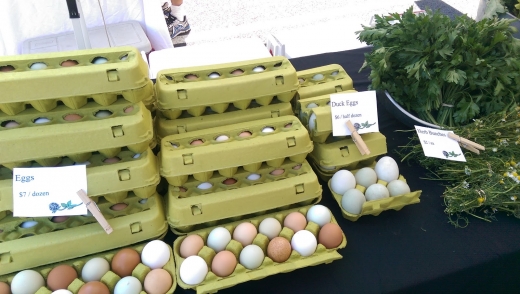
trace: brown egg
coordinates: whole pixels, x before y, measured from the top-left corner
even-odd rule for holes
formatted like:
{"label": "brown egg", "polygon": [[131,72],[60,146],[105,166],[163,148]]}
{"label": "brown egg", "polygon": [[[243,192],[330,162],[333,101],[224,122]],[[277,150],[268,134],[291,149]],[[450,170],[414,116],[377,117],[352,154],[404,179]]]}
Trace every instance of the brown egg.
{"label": "brown egg", "polygon": [[74,121],[79,120],[83,117],[81,115],[77,114],[69,114],[65,116],[64,115],[64,120],[69,121]]}
{"label": "brown egg", "polygon": [[252,223],[248,222],[245,222],[240,224],[234,229],[233,234],[233,239],[241,243],[244,248],[248,245],[252,244],[253,241],[257,234],[257,229]]}
{"label": "brown egg", "polygon": [[277,176],[281,175],[286,171],[283,169],[276,169],[271,172],[269,173],[272,175]]}
{"label": "brown egg", "polygon": [[11,294],[10,288],[9,285],[3,282],[0,282],[0,294]]}
{"label": "brown egg", "polygon": [[15,121],[9,121],[3,125],[5,126],[3,127],[7,128],[11,128],[19,126],[19,123]]}
{"label": "brown egg", "polygon": [[236,69],[232,71],[231,74],[236,75],[240,75],[244,73],[245,72],[241,69]]}
{"label": "brown egg", "polygon": [[292,127],[292,123],[288,123],[283,126],[286,128],[291,128]]}
{"label": "brown egg", "polygon": [[51,218],[51,221],[55,223],[61,223],[66,221],[69,217],[70,216],[56,216]]}
{"label": "brown egg", "polygon": [[111,270],[115,273],[122,278],[123,277],[130,276],[135,268],[141,261],[139,253],[135,250],[130,248],[124,248],[116,253],[112,260],[111,265]]}
{"label": "brown egg", "polygon": [[341,243],[343,239],[342,231],[340,227],[335,223],[326,223],[320,230],[318,237],[318,242],[323,245],[328,249],[334,248],[338,247]]}
{"label": "brown egg", "polygon": [[125,203],[119,203],[112,205],[110,208],[111,210],[118,211],[124,210],[128,205]]}
{"label": "brown egg", "polygon": [[228,178],[222,182],[224,183],[222,184],[228,185],[232,185],[236,183],[237,181],[236,179],[232,178]]}
{"label": "brown egg", "polygon": [[190,256],[197,255],[199,251],[203,248],[204,244],[203,238],[196,234],[192,234],[192,235],[187,236],[182,242],[179,249],[181,257],[186,258]]}
{"label": "brown egg", "polygon": [[285,227],[289,228],[294,231],[294,233],[304,229],[306,227],[307,223],[306,217],[301,213],[299,212],[293,212],[286,216],[283,223],[284,227]]}
{"label": "brown egg", "polygon": [[149,294],[162,294],[166,293],[171,287],[173,283],[172,277],[166,270],[162,269],[154,269],[147,274],[144,281],[144,290]]}
{"label": "brown egg", "polygon": [[118,157],[113,157],[111,158],[107,158],[104,160],[102,161],[105,163],[115,163],[120,161],[121,159]]}
{"label": "brown egg", "polygon": [[132,106],[128,106],[130,107],[126,107],[124,110],[124,113],[129,113],[133,111],[134,109],[134,107]]}
{"label": "brown egg", "polygon": [[189,80],[194,80],[198,79],[198,76],[194,74],[189,74],[185,75],[185,78]]}
{"label": "brown egg", "polygon": [[61,289],[66,289],[78,276],[76,270],[72,266],[63,264],[53,268],[49,273],[47,279],[47,286],[50,290],[55,291]]}
{"label": "brown egg", "polygon": [[7,66],[0,66],[0,72],[4,72],[13,71],[15,68],[14,67],[10,65],[5,65]]}
{"label": "brown egg", "polygon": [[205,142],[201,139],[197,139],[192,141],[191,140],[190,145],[193,145],[194,146],[203,144]]}
{"label": "brown egg", "polygon": [[295,166],[291,169],[295,170],[299,170],[302,166],[302,164],[299,164]]}
{"label": "brown egg", "polygon": [[239,137],[248,137],[252,136],[252,133],[248,131],[244,131],[240,133],[239,132]]}
{"label": "brown egg", "polygon": [[267,253],[268,257],[272,259],[274,261],[280,263],[284,262],[289,259],[292,249],[290,244],[288,240],[282,237],[274,237],[269,243],[267,249]]}
{"label": "brown egg", "polygon": [[110,290],[108,288],[104,283],[97,281],[92,281],[83,285],[80,289],[78,293],[79,294],[110,294]]}
{"label": "brown egg", "polygon": [[63,61],[61,64],[62,67],[69,67],[77,65],[79,63],[75,60],[65,60],[67,61]]}
{"label": "brown egg", "polygon": [[237,264],[237,260],[234,254],[228,250],[224,250],[217,253],[213,259],[211,266],[211,271],[216,275],[220,277],[226,277],[232,274]]}

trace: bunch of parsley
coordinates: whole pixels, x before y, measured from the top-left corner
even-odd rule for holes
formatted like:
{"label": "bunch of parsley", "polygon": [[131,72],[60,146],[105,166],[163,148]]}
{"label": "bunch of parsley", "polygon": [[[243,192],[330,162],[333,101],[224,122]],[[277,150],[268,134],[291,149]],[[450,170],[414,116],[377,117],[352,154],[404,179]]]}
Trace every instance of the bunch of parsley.
{"label": "bunch of parsley", "polygon": [[422,119],[437,125],[450,126],[467,124],[473,119],[499,111],[512,102],[520,100],[520,41],[512,36],[516,29],[509,24],[514,20],[485,19],[477,22],[465,15],[451,19],[438,11],[415,15],[410,7],[403,15],[393,14],[389,17],[376,16],[376,27],[363,27],[362,31],[357,32],[359,40],[373,46],[373,50],[365,55],[365,62],[361,68],[370,67],[371,89],[388,91],[397,102],[409,111],[413,111]]}

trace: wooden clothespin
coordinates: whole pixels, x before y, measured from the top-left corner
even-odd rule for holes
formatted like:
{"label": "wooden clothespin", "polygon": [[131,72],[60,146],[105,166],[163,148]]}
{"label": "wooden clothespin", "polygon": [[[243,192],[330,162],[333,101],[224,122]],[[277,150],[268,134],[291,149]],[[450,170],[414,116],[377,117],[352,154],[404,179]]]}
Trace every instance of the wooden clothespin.
{"label": "wooden clothespin", "polygon": [[357,130],[351,122],[349,119],[346,124],[348,128],[351,132],[351,134],[353,141],[358,149],[360,151],[361,155],[366,155],[370,154],[370,151],[367,146],[358,133]]}
{"label": "wooden clothespin", "polygon": [[96,219],[101,226],[105,231],[108,235],[114,231],[110,225],[104,217],[95,203],[88,196],[85,192],[85,191],[81,189],[77,193],[77,194],[83,202],[87,208],[92,214]]}
{"label": "wooden clothespin", "polygon": [[448,133],[448,137],[458,142],[460,146],[465,148],[477,154],[480,154],[479,150],[485,150],[485,147],[477,143],[471,141],[467,139],[461,137],[453,133]]}

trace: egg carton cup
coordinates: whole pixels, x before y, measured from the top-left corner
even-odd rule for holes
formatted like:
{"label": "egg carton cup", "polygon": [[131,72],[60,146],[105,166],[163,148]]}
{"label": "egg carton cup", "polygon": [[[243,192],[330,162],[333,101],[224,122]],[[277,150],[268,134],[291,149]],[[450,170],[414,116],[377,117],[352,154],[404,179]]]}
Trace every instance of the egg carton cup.
{"label": "egg carton cup", "polygon": [[[156,86],[157,106],[165,116],[171,119],[175,119],[185,110],[194,116],[200,116],[208,106],[217,113],[222,113],[232,104],[239,109],[246,109],[253,100],[263,106],[269,105],[275,97],[282,102],[290,102],[295,95],[299,85],[295,69],[286,57],[274,56],[266,58],[214,65],[162,70],[157,75]],[[232,74],[238,70],[243,72],[240,74]]]}
{"label": "egg carton cup", "polygon": [[[56,107],[58,100],[74,110],[86,104],[88,98],[92,98],[101,105],[107,105],[116,101],[118,94],[128,101],[135,103],[153,96],[153,84],[148,75],[148,67],[138,50],[133,47],[118,47],[116,48],[92,49],[72,51],[6,56],[0,57],[0,68],[4,69],[10,67],[13,71],[0,71],[0,93],[2,93],[2,102],[0,106],[0,110],[9,115],[15,115],[24,110],[28,104],[42,112],[46,112]],[[35,63],[45,63],[46,69],[31,70],[30,66]],[[61,66],[62,62],[74,59],[78,64],[74,66]],[[94,60],[101,57],[108,61],[102,64],[93,64]]]}
{"label": "egg carton cup", "polygon": [[168,222],[173,232],[183,234],[194,229],[207,226],[213,222],[220,222],[234,218],[242,219],[244,215],[262,213],[266,211],[276,209],[280,210],[292,205],[302,206],[318,203],[321,199],[322,189],[316,176],[307,164],[301,166],[306,172],[299,175],[292,171],[280,176],[278,180],[269,179],[245,182],[247,181],[237,182],[240,187],[235,189],[215,189],[204,194],[198,189],[189,187],[184,191],[175,186],[169,186],[166,209]]}
{"label": "egg carton cup", "polygon": [[[86,166],[87,182],[87,189],[89,197],[95,202],[99,202],[99,198],[102,197],[109,202],[114,203],[119,203],[125,200],[128,196],[130,191],[138,197],[144,199],[151,197],[156,193],[156,188],[160,181],[157,158],[150,149],[149,149],[136,158],[134,153],[127,150],[122,152],[117,156],[122,160],[116,163],[103,163],[104,156],[97,154],[90,159],[90,164]],[[12,170],[4,167],[0,167],[0,212],[13,210],[13,175]],[[69,159],[61,162],[59,166],[70,166],[75,164]],[[36,163],[30,167],[40,167]]]}
{"label": "egg carton cup", "polygon": [[[73,112],[65,109],[48,118],[52,119],[49,123],[33,125],[30,121],[31,115],[20,118],[21,125],[10,129],[1,128],[0,137],[0,164],[7,166],[26,161],[37,160],[44,166],[53,166],[60,162],[60,156],[67,156],[80,163],[89,159],[93,151],[98,151],[109,158],[118,154],[122,147],[127,147],[135,153],[141,153],[148,149],[150,143],[153,139],[153,124],[150,111],[141,103],[135,104],[133,112],[128,115],[117,115],[116,109],[123,111],[123,107],[126,103],[109,108],[114,110],[113,116],[96,120],[93,112],[97,111],[97,107],[87,110],[77,110]],[[70,113],[75,113],[84,117],[80,120],[66,123],[61,118]]]}
{"label": "egg carton cup", "polygon": [[[340,245],[335,248],[328,249],[319,242],[316,251],[311,255],[303,258],[297,251],[293,250],[288,260],[282,263],[275,262],[265,254],[269,241],[268,237],[259,233],[252,242],[263,250],[265,255],[263,263],[256,269],[250,270],[238,263],[233,273],[227,277],[219,277],[209,271],[203,282],[197,285],[189,285],[183,282],[180,277],[180,266],[185,259],[180,256],[180,247],[182,242],[187,236],[178,237],[173,244],[173,248],[176,264],[176,277],[178,285],[184,289],[193,289],[198,293],[213,293],[248,281],[261,279],[276,274],[289,272],[306,267],[329,263],[342,258],[342,257],[337,251],[347,246],[347,240],[344,234]],[[235,228],[241,223],[246,222],[250,222],[258,228],[262,220],[269,217],[273,217],[283,224],[283,221],[288,214],[297,211],[305,215],[311,206],[300,207],[253,217],[248,219],[228,223],[222,226],[232,234]],[[211,268],[211,263],[217,252],[205,245],[197,254],[206,261],[208,268]],[[225,249],[231,251],[238,259],[243,247],[238,241],[232,239]],[[216,227],[211,227],[199,230],[189,233],[201,236],[205,244],[210,232]],[[290,242],[294,233],[291,229],[284,227],[279,235]],[[319,225],[309,221],[305,229],[310,231],[317,237],[319,233]],[[331,223],[338,223],[332,214]]]}
{"label": "egg carton cup", "polygon": [[[0,276],[18,271],[88,255],[152,239],[162,238],[166,233],[168,228],[164,212],[161,196],[157,194],[147,199],[142,199],[132,194],[123,201],[129,206],[121,210],[114,210],[114,204],[103,199],[96,204],[113,229],[111,235],[106,233],[93,216],[72,216],[62,222],[53,222],[52,217],[24,218],[16,218],[9,214],[0,220]],[[20,227],[25,222],[38,222],[34,226],[27,228]]]}
{"label": "egg carton cup", "polygon": [[155,118],[155,130],[158,142],[160,143],[161,139],[169,135],[180,134],[210,128],[236,124],[256,120],[291,115],[293,114],[291,103],[280,102],[265,106],[261,106],[253,102],[247,109],[240,110],[231,105],[224,113],[216,113],[207,108],[205,113],[199,117],[194,117],[186,113],[178,118],[173,120],[169,119],[159,112]]}
{"label": "egg carton cup", "polygon": [[351,170],[362,167],[369,166],[374,163],[376,158],[379,156],[387,153],[386,139],[385,136],[380,133],[369,133],[363,134],[361,136],[370,151],[370,154],[361,155],[359,150],[353,141],[351,137],[334,137],[330,136],[325,143],[318,143],[314,142],[314,149],[308,156],[309,161],[317,165],[321,171],[333,173],[341,169],[347,169]]}
{"label": "egg carton cup", "polygon": [[[363,204],[361,213],[357,215],[350,213],[343,209],[341,203],[343,195],[335,193],[331,188],[331,180],[328,181],[328,186],[334,198],[340,207],[343,217],[351,221],[357,221],[361,216],[370,215],[378,216],[382,212],[386,210],[393,210],[400,211],[404,206],[419,203],[422,191],[420,190],[400,195],[388,197],[376,200],[367,201]],[[355,188],[365,194],[366,189],[369,188],[357,184]],[[378,180],[377,183],[387,186],[387,182],[382,180]],[[406,182],[406,179],[400,174],[399,180]],[[355,170],[351,172],[354,174],[359,170]]]}
{"label": "egg carton cup", "polygon": [[[181,179],[190,174],[200,180],[204,180],[206,174],[217,170],[224,175],[232,175],[239,166],[253,172],[259,169],[264,161],[271,167],[277,167],[282,164],[287,157],[296,162],[303,162],[307,154],[312,151],[313,145],[305,128],[295,116],[283,116],[247,122],[163,137],[161,143],[161,151],[158,155],[160,164],[160,174],[171,181],[173,177]],[[219,142],[215,139],[222,135],[229,136],[228,140]],[[273,132],[261,132],[266,127],[274,128]],[[245,132],[251,133],[250,137],[239,137]],[[197,141],[203,141],[201,145],[190,145]]]}
{"label": "egg carton cup", "polygon": [[354,90],[353,81],[341,66],[337,64],[333,64],[314,68],[297,72],[300,87],[298,90],[298,99],[304,99],[312,97],[340,92],[348,90]]}
{"label": "egg carton cup", "polygon": [[[110,263],[117,252],[123,248],[118,249],[97,253],[91,255],[42,266],[31,269],[40,273],[46,282],[47,285],[47,277],[52,269],[60,265],[67,265],[71,266],[76,270],[78,277],[68,286],[68,290],[74,293],[78,293],[80,288],[86,283],[81,278],[81,273],[85,265],[90,259],[97,258],[103,258]],[[173,252],[170,246],[168,246],[170,250],[170,257],[167,263],[162,268],[170,274],[172,278],[172,285],[167,293],[173,293],[177,284],[175,272],[175,266]],[[109,289],[110,293],[114,293],[115,286],[121,278],[112,271],[108,271],[101,279],[100,282],[104,283]],[[152,270],[149,267],[141,263],[139,263],[133,270],[132,275],[140,281],[143,286],[146,275]],[[15,274],[10,274],[8,275],[0,276],[0,282],[11,284]],[[133,245],[125,248],[131,248],[135,250],[140,254],[147,243],[146,242]],[[34,294],[52,294],[52,291],[46,287],[42,287]],[[140,294],[149,294],[143,290]]]}
{"label": "egg carton cup", "polygon": [[[311,112],[317,108],[328,108],[330,113],[330,94],[323,95],[307,98],[296,101],[295,113],[300,119],[303,124],[308,127],[309,122],[309,118],[311,114]],[[338,92],[338,94],[349,93],[358,93],[354,90],[346,90],[348,91]],[[320,118],[320,121],[316,121],[317,125],[321,128],[323,128],[323,123]],[[332,123],[331,115],[328,119],[330,121],[329,124],[330,126]]]}

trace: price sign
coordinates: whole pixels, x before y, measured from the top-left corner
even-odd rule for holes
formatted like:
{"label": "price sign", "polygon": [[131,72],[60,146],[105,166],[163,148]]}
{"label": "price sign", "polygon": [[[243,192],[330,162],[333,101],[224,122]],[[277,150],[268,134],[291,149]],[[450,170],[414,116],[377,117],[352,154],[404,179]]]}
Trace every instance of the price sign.
{"label": "price sign", "polygon": [[448,137],[448,133],[454,133],[451,131],[441,130],[417,126],[415,126],[417,133],[424,151],[424,156],[449,160],[465,162],[466,160],[458,142]]}
{"label": "price sign", "polygon": [[363,92],[343,93],[330,94],[330,102],[332,118],[333,136],[343,136],[352,135],[346,124],[348,120],[350,120],[359,134],[375,132],[379,132],[378,123],[376,92],[374,91],[367,91]]}
{"label": "price sign", "polygon": [[13,168],[13,216],[18,217],[37,217],[71,215],[87,215],[87,209],[80,198],[76,193],[81,189],[87,192],[86,166],[82,165],[74,165],[76,166],[58,167],[26,168]]}

